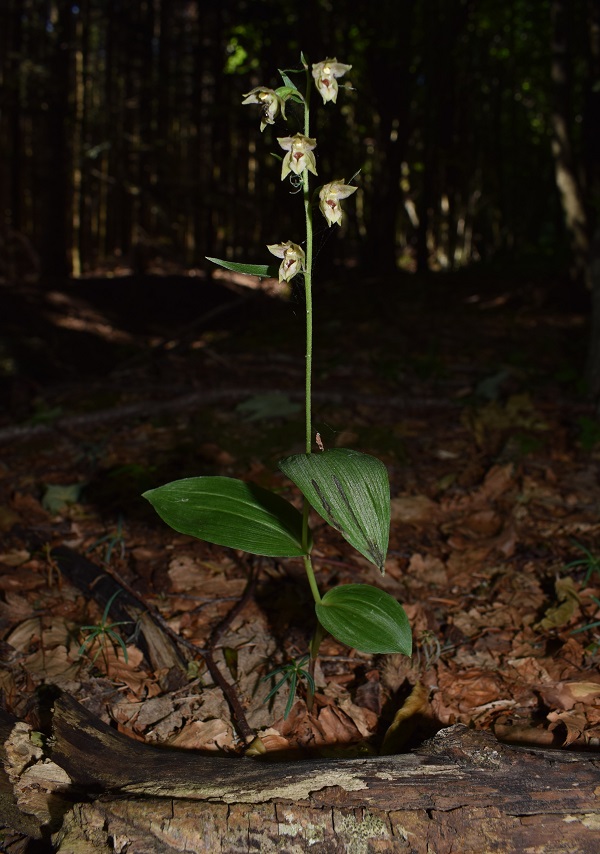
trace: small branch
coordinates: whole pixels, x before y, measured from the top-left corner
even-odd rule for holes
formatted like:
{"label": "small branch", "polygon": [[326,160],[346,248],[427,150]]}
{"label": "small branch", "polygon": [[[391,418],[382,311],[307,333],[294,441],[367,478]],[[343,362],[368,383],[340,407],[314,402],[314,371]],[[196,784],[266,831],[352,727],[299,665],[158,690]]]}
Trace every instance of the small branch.
{"label": "small branch", "polygon": [[150,617],[159,627],[166,634],[176,643],[194,654],[202,657],[213,680],[221,690],[230,707],[234,723],[239,734],[247,744],[255,739],[256,734],[248,723],[246,716],[238,696],[235,686],[226,680],[214,659],[213,650],[219,638],[247,603],[253,594],[255,587],[255,577],[252,571],[241,598],[220,623],[215,628],[211,634],[207,648],[202,648],[180,636],[169,626],[167,622],[157,610],[146,603],[140,595],[110,567],[105,567],[105,571],[120,585],[143,606]]}
{"label": "small branch", "polygon": [[[160,401],[147,400],[88,413],[63,417],[49,424],[11,426],[0,429],[0,444],[66,433],[117,421],[151,417],[168,412],[193,411],[226,400],[236,400],[273,392],[285,394],[290,398],[304,400],[306,393],[291,390],[243,387],[239,388],[222,388],[186,394],[173,399]],[[312,393],[313,400],[325,403],[331,406],[360,405],[398,409],[405,411],[434,410],[444,410],[458,408],[464,405],[459,401],[440,398],[387,397],[371,395],[361,395],[348,392],[323,392]],[[592,411],[592,407],[586,406],[585,411]]]}

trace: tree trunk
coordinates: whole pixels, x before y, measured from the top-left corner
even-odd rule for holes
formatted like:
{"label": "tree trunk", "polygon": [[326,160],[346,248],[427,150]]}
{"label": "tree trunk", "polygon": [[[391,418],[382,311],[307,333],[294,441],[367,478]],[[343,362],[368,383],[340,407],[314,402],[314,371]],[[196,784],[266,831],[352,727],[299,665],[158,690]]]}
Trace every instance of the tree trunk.
{"label": "tree trunk", "polygon": [[[100,721],[66,694],[54,703],[50,758],[31,740],[28,726],[0,713],[0,730],[5,756],[4,801],[0,800],[1,822],[22,837],[51,839],[53,852],[125,852],[170,854],[183,851],[219,854],[248,851],[389,852],[433,852],[437,854],[530,851],[594,854],[598,850],[600,761],[597,755],[502,746],[491,734],[472,731],[461,725],[442,730],[419,750],[407,755],[340,760],[266,761],[217,757],[145,745],[127,738]],[[34,815],[38,828],[30,828]]]}
{"label": "tree trunk", "polygon": [[589,250],[589,224],[584,201],[584,196],[576,169],[571,136],[570,82],[571,74],[569,65],[567,5],[564,0],[552,0],[551,6],[552,28],[552,65],[551,69],[553,100],[551,123],[553,133],[552,148],[555,166],[555,177],[561,200],[565,223],[571,244],[574,278],[584,279],[589,286],[588,254]]}
{"label": "tree trunk", "polygon": [[600,225],[596,232],[590,255],[589,276],[592,294],[592,314],[587,366],[587,380],[590,393],[598,414],[600,417]]}
{"label": "tree trunk", "polygon": [[[588,32],[589,36],[588,69],[584,114],[584,155],[586,180],[591,194],[600,192],[600,91],[598,87],[600,76],[600,11],[595,3],[589,2],[588,7]],[[590,392],[600,417],[600,218],[596,218],[596,231],[590,254],[589,277],[592,294],[592,311],[591,334],[588,353],[587,378]]]}
{"label": "tree trunk", "polygon": [[44,277],[63,279],[71,274],[71,233],[68,224],[71,219],[71,182],[72,178],[70,136],[71,125],[70,96],[72,84],[72,55],[74,40],[74,17],[70,4],[63,1],[57,7],[57,16],[52,43],[52,54],[48,61],[50,70],[48,97],[48,107],[43,113],[43,132],[39,145],[39,186],[41,217],[41,233],[39,239],[41,267]]}

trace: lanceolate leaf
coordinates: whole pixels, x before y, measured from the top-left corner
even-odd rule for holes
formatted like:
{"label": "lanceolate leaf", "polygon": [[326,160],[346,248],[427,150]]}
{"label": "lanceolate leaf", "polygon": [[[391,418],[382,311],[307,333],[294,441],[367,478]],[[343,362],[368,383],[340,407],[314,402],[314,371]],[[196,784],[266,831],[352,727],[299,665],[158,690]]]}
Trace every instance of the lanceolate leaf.
{"label": "lanceolate leaf", "polygon": [[254,484],[226,477],[198,477],[178,480],[142,494],[151,503],[161,518],[176,531],[219,545],[246,551],[253,554],[282,557],[301,556],[307,553],[302,546],[302,517],[295,507],[279,496]]}
{"label": "lanceolate leaf", "polygon": [[231,262],[206,256],[206,259],[217,265],[234,272],[266,278],[278,278],[279,274],[279,267],[276,265],[255,265]]}
{"label": "lanceolate leaf", "polygon": [[376,458],[350,449],[331,449],[323,452],[290,456],[279,462],[279,467],[299,488],[317,512],[362,554],[383,572],[389,539],[390,515],[390,495],[387,471],[382,462]]}
{"label": "lanceolate leaf", "polygon": [[[304,99],[295,86],[292,83],[291,85],[287,85],[277,88],[275,91],[277,95],[284,99],[290,99],[298,103],[302,103]],[[285,77],[284,73],[282,71],[282,77]],[[290,83],[289,78],[287,78]]]}
{"label": "lanceolate leaf", "polygon": [[406,613],[400,604],[387,593],[370,585],[358,584],[349,584],[336,587],[328,591],[319,604],[315,606],[317,617],[322,626],[339,641],[362,652],[383,654],[388,653],[399,653],[410,655],[412,651],[412,634]]}
{"label": "lanceolate leaf", "polygon": [[299,73],[298,69],[289,69],[283,70],[279,69],[279,72],[286,87],[292,90],[294,90],[302,97],[300,92],[287,73],[288,70],[292,73]]}

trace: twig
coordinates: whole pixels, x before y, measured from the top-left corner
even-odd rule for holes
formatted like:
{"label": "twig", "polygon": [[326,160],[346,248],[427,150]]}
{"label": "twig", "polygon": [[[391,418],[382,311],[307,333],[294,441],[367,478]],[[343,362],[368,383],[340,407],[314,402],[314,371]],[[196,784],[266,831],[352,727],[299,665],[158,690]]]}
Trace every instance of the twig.
{"label": "twig", "polygon": [[[293,399],[303,399],[303,394],[292,390],[260,388],[237,387],[235,388],[223,388],[194,392],[169,400],[157,401],[147,400],[88,413],[59,418],[51,424],[24,425],[7,427],[0,430],[0,444],[15,441],[20,441],[90,427],[121,420],[153,416],[164,413],[198,409],[225,400],[235,400],[273,392],[284,394]],[[408,411],[453,409],[462,406],[461,401],[439,398],[431,398],[389,397],[357,394],[349,392],[316,392],[312,395],[314,400],[334,405],[347,405],[351,404],[399,409]]]}
{"label": "twig", "polygon": [[214,659],[213,650],[218,639],[251,598],[254,591],[256,580],[252,570],[241,598],[225,617],[222,622],[217,625],[211,634],[207,648],[202,648],[179,635],[171,628],[156,608],[151,607],[118,573],[109,566],[104,566],[105,571],[134,598],[139,602],[158,627],[177,644],[202,657],[213,680],[221,690],[230,707],[236,728],[247,745],[255,739],[256,734],[250,726],[238,696],[235,686],[226,680]]}

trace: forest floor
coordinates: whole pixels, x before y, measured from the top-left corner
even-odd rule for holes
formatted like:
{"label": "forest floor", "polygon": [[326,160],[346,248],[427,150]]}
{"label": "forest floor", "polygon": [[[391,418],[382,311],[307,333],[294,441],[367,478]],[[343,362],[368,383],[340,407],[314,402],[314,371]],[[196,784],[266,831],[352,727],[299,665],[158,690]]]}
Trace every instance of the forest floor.
{"label": "forest floor", "polygon": [[[566,282],[485,275],[366,279],[346,272],[315,292],[314,426],[326,448],[351,447],[381,457],[389,470],[392,500],[390,545],[384,578],[318,517],[313,517],[315,563],[320,589],[355,581],[378,585],[402,602],[414,628],[414,657],[359,654],[327,637],[316,669],[317,695],[312,715],[307,712],[303,682],[286,719],[287,685],[267,703],[270,670],[306,654],[315,617],[301,561],[251,558],[173,532],[158,518],[141,493],[179,477],[218,474],[252,480],[299,503],[297,494],[276,467],[278,458],[303,451],[303,304],[244,289],[236,282],[195,277],[109,278],[23,287],[2,286],[1,381],[9,405],[0,413],[0,687],[6,710],[39,725],[41,686],[64,690],[132,738],[185,748],[233,752],[242,749],[228,701],[193,647],[208,648],[267,750],[324,753],[377,752],[396,713],[401,712],[393,747],[405,751],[442,726],[461,721],[513,743],[598,750],[600,738],[600,428],[580,384],[587,334],[585,311],[568,305]],[[101,624],[106,602],[94,596],[95,580],[105,572],[126,585],[108,611],[108,621],[121,622],[119,606],[133,591],[171,633],[184,639],[181,667],[159,666],[134,622],[113,628],[122,642],[89,628]],[[70,576],[62,547],[92,576]]]}

